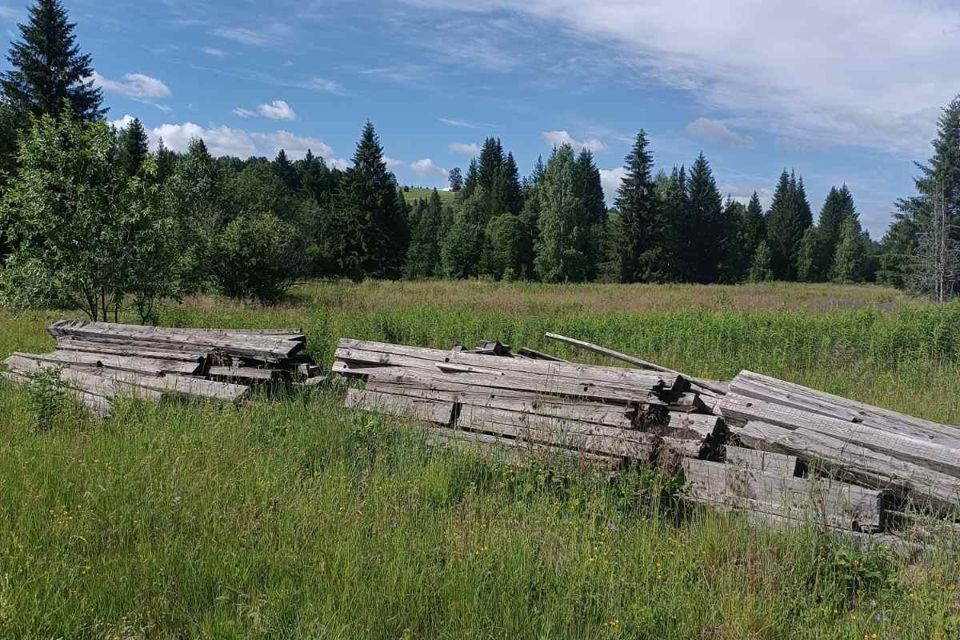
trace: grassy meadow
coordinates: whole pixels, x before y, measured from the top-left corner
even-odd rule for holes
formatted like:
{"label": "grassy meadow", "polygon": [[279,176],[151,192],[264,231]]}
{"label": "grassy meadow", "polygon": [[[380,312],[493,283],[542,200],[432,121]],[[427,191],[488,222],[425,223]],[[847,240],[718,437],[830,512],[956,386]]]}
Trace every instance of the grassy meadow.
{"label": "grassy meadow", "polygon": [[[813,530],[784,532],[752,528],[739,518],[684,507],[674,497],[675,481],[638,468],[613,476],[546,457],[518,470],[495,459],[427,449],[410,425],[344,410],[339,386],[287,397],[262,397],[236,408],[199,404],[122,402],[111,419],[95,425],[67,403],[61,406],[39,390],[3,386],[0,393],[0,638],[540,638],[845,639],[960,638],[960,544],[946,539],[920,557],[905,559],[880,550],[861,553]],[[259,327],[303,326],[316,359],[329,366],[338,336],[444,347],[491,338],[596,363],[602,360],[545,341],[545,330],[591,340],[704,377],[727,378],[746,368],[947,423],[960,424],[960,304],[936,307],[887,288],[790,284],[729,287],[367,282],[302,284],[282,305],[265,309],[202,296],[163,308],[163,325]],[[69,312],[0,312],[0,354],[52,348],[43,327]]]}

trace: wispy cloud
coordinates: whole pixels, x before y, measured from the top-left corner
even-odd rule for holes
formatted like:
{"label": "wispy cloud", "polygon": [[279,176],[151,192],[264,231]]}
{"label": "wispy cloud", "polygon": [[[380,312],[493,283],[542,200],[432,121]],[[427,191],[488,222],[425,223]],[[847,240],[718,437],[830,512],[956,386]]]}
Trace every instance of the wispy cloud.
{"label": "wispy cloud", "polygon": [[269,46],[288,43],[294,31],[284,23],[274,22],[254,28],[238,26],[221,26],[212,30],[213,35],[242,44],[252,46]]}
{"label": "wispy cloud", "polygon": [[722,121],[703,117],[700,117],[686,125],[685,130],[688,135],[733,147],[745,147],[751,144],[750,139],[732,130],[727,124]]}
{"label": "wispy cloud", "polygon": [[574,138],[568,131],[565,130],[543,131],[540,136],[552,147],[557,147],[565,144],[570,146],[577,150],[588,150],[595,153],[605,150],[607,146],[600,140],[595,138],[579,139]]}
{"label": "wispy cloud", "polygon": [[92,77],[94,83],[105,91],[122,95],[141,101],[153,101],[169,97],[173,94],[168,86],[159,79],[141,73],[127,73],[122,81],[112,80],[106,78],[99,73],[95,71]]}
{"label": "wispy cloud", "polygon": [[[932,136],[938,110],[957,93],[955,61],[960,57],[960,40],[954,30],[960,22],[960,5],[954,2],[903,0],[875,0],[867,5],[861,1],[813,0],[803,3],[782,0],[705,3],[700,0],[648,0],[644,2],[572,2],[568,0],[498,0],[484,4],[462,0],[407,0],[408,4],[467,14],[475,22],[513,15],[516,22],[531,21],[559,28],[561,33],[588,43],[595,52],[620,61],[606,76],[608,81],[648,83],[652,80],[689,93],[702,106],[734,115],[741,126],[793,140],[868,147],[895,153],[925,151]],[[532,48],[520,49],[512,42],[514,55],[528,53]],[[471,64],[469,57],[457,61],[485,68],[483,60]],[[877,69],[882,69],[883,82],[877,81]]]}
{"label": "wispy cloud", "polygon": [[204,47],[200,50],[207,55],[218,58],[223,58],[227,56],[226,52],[218,48],[212,47]]}
{"label": "wispy cloud", "polygon": [[475,143],[450,143],[449,148],[452,152],[470,155],[477,155],[480,151],[480,147]]}
{"label": "wispy cloud", "polygon": [[474,129],[492,128],[494,125],[471,122],[466,120],[449,118],[439,118],[439,121],[449,126],[456,127]]}
{"label": "wispy cloud", "polygon": [[295,112],[289,104],[283,100],[275,100],[269,103],[262,104],[253,109],[241,108],[239,107],[233,110],[234,114],[246,118],[258,116],[273,120],[295,120],[297,116]]}
{"label": "wispy cloud", "polygon": [[16,18],[17,14],[15,10],[11,8],[4,6],[0,6],[0,20],[13,20]]}

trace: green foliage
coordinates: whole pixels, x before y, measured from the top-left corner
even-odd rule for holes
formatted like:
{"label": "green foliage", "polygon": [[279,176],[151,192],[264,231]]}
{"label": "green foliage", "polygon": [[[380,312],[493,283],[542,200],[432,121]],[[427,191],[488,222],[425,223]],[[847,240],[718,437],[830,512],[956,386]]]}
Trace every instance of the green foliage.
{"label": "green foliage", "polygon": [[811,226],[806,229],[801,240],[797,261],[797,280],[803,282],[817,282],[822,280],[823,270],[822,272],[821,256],[824,252],[823,246],[825,242],[822,237],[820,228]]}
{"label": "green foliage", "polygon": [[498,280],[515,280],[523,274],[523,245],[525,241],[525,229],[522,219],[517,215],[506,213],[492,218],[487,226],[485,233],[485,245],[482,260],[482,272],[489,275]]}
{"label": "green foliage", "polygon": [[23,140],[19,158],[20,172],[3,199],[3,215],[14,257],[10,266],[30,270],[10,277],[7,282],[42,279],[45,283],[31,290],[46,289],[75,308],[81,309],[92,319],[107,319],[109,310],[118,315],[126,295],[133,292],[136,274],[158,269],[157,277],[165,280],[169,274],[162,265],[150,261],[155,252],[137,250],[139,244],[153,245],[157,235],[168,229],[155,187],[138,179],[130,180],[115,162],[116,141],[112,130],[104,122],[86,123],[66,113],[56,120],[47,115],[38,119]]}
{"label": "green foliage", "polygon": [[577,192],[574,154],[570,145],[562,145],[555,150],[547,164],[546,171],[538,186],[538,195],[541,207],[538,220],[538,238],[536,247],[535,270],[540,279],[545,282],[582,282],[590,272],[585,238],[589,237],[590,221],[584,218],[583,200]]}
{"label": "green foliage", "polygon": [[441,265],[443,274],[450,278],[462,278],[475,277],[480,274],[480,265],[484,243],[484,234],[487,223],[487,192],[483,186],[474,188],[472,193],[459,201],[453,212],[452,220],[443,238],[441,252]]}
{"label": "green foliage", "polygon": [[456,193],[462,189],[464,185],[464,180],[461,169],[458,166],[449,171],[448,181],[451,192]]}
{"label": "green foliage", "polygon": [[725,255],[721,268],[721,276],[724,281],[732,283],[744,281],[748,278],[752,260],[759,245],[766,236],[765,221],[758,195],[754,192],[747,206],[731,201],[725,208],[725,216],[729,225],[726,244],[724,250]]}
{"label": "green foliage", "polygon": [[21,117],[46,115],[58,116],[65,108],[81,120],[98,120],[106,111],[101,108],[102,90],[94,85],[92,60],[89,54],[81,54],[74,33],[75,25],[69,22],[67,11],[59,0],[37,0],[30,10],[27,22],[19,26],[20,40],[12,44],[8,57],[11,68],[0,75],[0,87],[5,102]]}
{"label": "green foliage", "polygon": [[867,241],[855,217],[847,217],[843,222],[832,268],[830,273],[831,279],[837,282],[863,282],[867,275],[866,271],[868,250]]}
{"label": "green foliage", "polygon": [[[60,379],[60,369],[52,367],[38,371],[30,376],[29,382],[26,386],[29,414],[34,428],[39,431],[48,431],[54,428],[63,414],[67,412],[71,402],[67,396],[67,391]],[[76,417],[75,412],[72,417]]]}
{"label": "green foliage", "polygon": [[270,213],[261,213],[241,216],[228,224],[218,236],[213,262],[212,271],[219,288],[228,296],[239,299],[253,299],[270,304],[281,299],[291,284],[302,275],[304,247],[293,226]]}
{"label": "green foliage", "polygon": [[765,241],[761,241],[756,250],[753,256],[748,276],[748,281],[754,283],[770,281],[774,279],[775,275],[771,266],[772,258],[770,250]]}

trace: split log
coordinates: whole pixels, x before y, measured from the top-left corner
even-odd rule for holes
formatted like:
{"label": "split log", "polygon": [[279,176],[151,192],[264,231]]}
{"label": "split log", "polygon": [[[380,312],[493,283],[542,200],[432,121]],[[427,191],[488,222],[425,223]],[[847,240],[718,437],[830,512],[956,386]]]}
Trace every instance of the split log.
{"label": "split log", "polygon": [[683,460],[686,496],[695,501],[708,504],[718,504],[740,509],[762,512],[801,521],[811,520],[827,526],[856,531],[880,531],[883,525],[883,492],[831,480],[804,479],[784,476],[777,473],[747,469],[731,465],[687,458]]}
{"label": "split log", "polygon": [[960,506],[960,479],[913,463],[807,429],[792,430],[762,422],[750,422],[742,427],[730,427],[732,434],[749,447],[762,450],[793,455],[813,463],[820,469],[832,473],[838,478],[874,488],[890,490],[901,497],[910,499],[919,505],[955,513]]}

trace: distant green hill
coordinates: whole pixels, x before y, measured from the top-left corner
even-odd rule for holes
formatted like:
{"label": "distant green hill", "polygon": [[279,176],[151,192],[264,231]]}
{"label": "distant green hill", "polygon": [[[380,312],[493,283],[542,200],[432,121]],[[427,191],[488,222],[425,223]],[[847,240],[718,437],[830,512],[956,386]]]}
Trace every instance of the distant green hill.
{"label": "distant green hill", "polygon": [[[407,203],[411,204],[415,202],[419,199],[428,199],[433,189],[431,188],[414,187],[410,186],[402,189]],[[438,190],[441,201],[444,204],[453,203],[455,197],[454,193],[450,191]]]}

